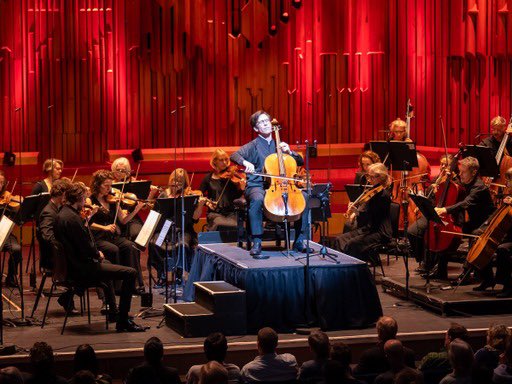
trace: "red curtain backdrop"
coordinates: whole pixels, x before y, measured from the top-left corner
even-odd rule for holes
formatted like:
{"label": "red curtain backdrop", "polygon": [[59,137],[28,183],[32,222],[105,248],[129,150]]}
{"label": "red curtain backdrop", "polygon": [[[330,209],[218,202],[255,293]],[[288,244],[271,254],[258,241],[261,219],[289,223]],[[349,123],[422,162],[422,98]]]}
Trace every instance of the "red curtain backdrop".
{"label": "red curtain backdrop", "polygon": [[443,145],[438,117],[443,116],[450,146],[456,146],[459,141],[471,143],[479,131],[487,132],[489,119],[498,113],[508,118],[511,110],[512,0],[27,0],[0,0],[0,150],[42,151],[42,158],[52,155],[73,162],[102,162],[106,149],[238,145],[253,137],[247,119],[253,111],[263,108],[279,119],[283,127],[283,139],[293,143],[297,140],[316,139],[321,143],[363,142],[373,138],[381,138],[390,120],[404,115],[407,98],[416,106],[411,135],[421,145]]}

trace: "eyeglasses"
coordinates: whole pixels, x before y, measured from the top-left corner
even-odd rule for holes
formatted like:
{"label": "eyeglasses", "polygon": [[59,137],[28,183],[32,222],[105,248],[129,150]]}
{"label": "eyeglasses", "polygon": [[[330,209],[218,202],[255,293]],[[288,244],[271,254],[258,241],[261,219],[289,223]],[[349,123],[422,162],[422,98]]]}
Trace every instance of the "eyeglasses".
{"label": "eyeglasses", "polygon": [[259,124],[265,124],[270,123],[270,121],[267,117],[267,119],[260,120],[256,123]]}

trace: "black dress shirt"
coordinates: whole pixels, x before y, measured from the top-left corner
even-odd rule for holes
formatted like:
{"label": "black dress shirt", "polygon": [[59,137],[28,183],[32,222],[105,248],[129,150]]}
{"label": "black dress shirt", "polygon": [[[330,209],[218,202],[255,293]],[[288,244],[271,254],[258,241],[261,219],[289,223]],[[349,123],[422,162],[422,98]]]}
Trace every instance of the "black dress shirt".
{"label": "black dress shirt", "polygon": [[[494,136],[490,136],[481,141],[482,142],[478,145],[482,145],[491,148],[494,156],[496,155],[500,146],[501,142],[497,140]],[[509,155],[512,155],[512,138],[509,137],[508,141],[507,139],[506,149]]]}
{"label": "black dress shirt", "polygon": [[[470,219],[462,226],[465,232],[470,232],[481,226],[488,218],[494,212],[495,208],[489,189],[477,175],[470,184],[464,185],[464,199],[446,208],[448,214],[456,215],[463,214],[466,210]],[[461,221],[460,217],[458,221]]]}
{"label": "black dress shirt", "polygon": [[[268,155],[276,153],[276,143],[273,139],[269,141],[258,135],[258,137],[243,146],[236,152],[231,155],[230,160],[242,166],[244,159],[254,165],[256,173],[263,173],[265,159]],[[256,187],[263,187],[263,177],[249,174],[247,176],[247,188]],[[304,162],[301,156],[297,152],[292,152],[291,156],[296,160],[298,166],[302,166]]]}

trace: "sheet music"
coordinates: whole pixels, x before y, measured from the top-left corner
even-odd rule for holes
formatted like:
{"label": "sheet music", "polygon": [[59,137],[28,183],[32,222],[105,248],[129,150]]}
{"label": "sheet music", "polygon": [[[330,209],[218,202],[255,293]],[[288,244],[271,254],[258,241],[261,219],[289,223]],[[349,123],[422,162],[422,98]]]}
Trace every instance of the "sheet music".
{"label": "sheet music", "polygon": [[14,222],[6,216],[4,215],[0,221],[0,251],[4,246],[7,239],[11,233],[14,226]]}
{"label": "sheet music", "polygon": [[156,245],[160,247],[161,247],[165,239],[172,224],[172,221],[168,220],[165,220],[164,224],[156,241],[155,244]]}
{"label": "sheet music", "polygon": [[146,248],[149,242],[155,231],[157,225],[161,217],[161,214],[151,209],[148,216],[135,241],[136,244],[143,248]]}

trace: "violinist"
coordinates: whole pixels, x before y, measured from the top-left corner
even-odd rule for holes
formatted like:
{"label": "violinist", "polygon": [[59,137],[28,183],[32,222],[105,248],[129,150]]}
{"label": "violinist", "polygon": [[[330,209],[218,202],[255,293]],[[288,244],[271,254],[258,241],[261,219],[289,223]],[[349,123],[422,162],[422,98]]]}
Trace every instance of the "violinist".
{"label": "violinist", "polygon": [[[494,287],[495,283],[503,284],[503,288],[501,292],[498,292],[496,296],[500,298],[512,297],[512,233],[508,232],[505,237],[505,238],[496,250],[496,275],[494,275],[491,262],[485,268],[480,271],[482,277],[482,281],[480,285],[473,288],[474,291],[483,291],[490,287]],[[505,173],[506,186],[510,192],[512,189],[512,168],[509,168]],[[503,203],[510,205],[512,204],[512,196],[508,195],[503,199]]]}
{"label": "violinist", "polygon": [[234,207],[234,201],[242,196],[245,185],[245,173],[239,179],[236,173],[236,168],[230,166],[230,160],[228,155],[223,149],[216,149],[213,153],[210,161],[213,171],[207,174],[203,179],[199,188],[203,195],[210,200],[206,203],[208,208],[207,219],[207,226],[209,231],[215,231],[218,226],[237,227],[237,222]]}
{"label": "violinist", "polygon": [[93,175],[91,183],[91,203],[99,207],[95,214],[90,217],[89,224],[91,229],[98,249],[104,253],[109,261],[115,264],[119,264],[131,267],[137,270],[138,274],[138,284],[137,293],[144,293],[144,285],[140,263],[140,253],[133,245],[132,241],[120,235],[119,227],[116,222],[118,218],[120,224],[125,224],[137,214],[145,203],[139,202],[131,213],[127,213],[121,209],[118,202],[111,194],[113,177],[112,172],[105,170],[98,170]]}
{"label": "violinist", "polygon": [[[262,109],[251,115],[250,120],[250,126],[258,135],[255,139],[241,147],[238,151],[232,154],[230,158],[234,163],[245,167],[245,172],[248,173],[247,178],[247,184],[245,192],[245,196],[249,204],[249,210],[248,214],[253,245],[250,251],[250,255],[257,259],[263,259],[267,256],[261,256],[262,248],[263,224],[263,208],[265,193],[263,177],[251,174],[255,172],[260,174],[263,170],[265,160],[268,155],[276,153],[276,143],[272,136],[273,128],[270,115]],[[293,250],[299,252],[307,252],[304,242],[307,229],[307,221],[304,215],[309,214],[307,209],[303,211],[302,218],[296,221],[294,225],[296,232],[296,239],[293,246]],[[281,141],[280,145],[282,152],[293,157],[299,167],[304,164],[302,157],[297,153],[291,150],[287,143]]]}
{"label": "violinist", "polygon": [[[61,244],[56,240],[55,231],[55,223],[57,219],[58,212],[64,203],[64,198],[66,191],[70,188],[72,184],[68,178],[62,178],[53,182],[50,194],[50,200],[43,209],[38,219],[37,227],[38,229],[36,233],[39,244],[40,252],[40,268],[47,270],[53,270],[53,256],[55,252],[61,252]],[[71,298],[68,296],[73,294],[73,290],[68,290],[59,296],[58,302],[66,311],[68,304],[70,313],[78,313]]]}
{"label": "violinist", "polygon": [[[42,169],[43,173],[47,176],[42,180],[38,181],[32,188],[31,195],[37,195],[43,193],[48,193],[51,189],[54,181],[60,179],[63,169],[64,165],[62,160],[50,158],[44,161]],[[36,220],[44,207],[46,203],[42,199],[41,202],[36,209]]]}
{"label": "violinist", "polygon": [[369,201],[358,208],[353,203],[349,203],[347,215],[352,222],[357,218],[358,224],[358,228],[337,237],[337,249],[352,256],[363,260],[367,260],[370,252],[376,245],[388,243],[392,236],[392,229],[390,215],[391,197],[388,188],[391,182],[386,166],[381,163],[376,163],[369,166],[367,178],[374,188],[382,186],[382,190],[372,197]]}
{"label": "violinist", "polygon": [[[8,269],[5,284],[7,287],[14,288],[18,287],[18,279],[17,281],[18,267],[22,259],[21,247],[16,237],[11,233],[7,239],[2,250],[9,253]],[[0,200],[5,200],[5,204],[9,203],[7,199],[10,195],[9,191],[6,190],[7,182],[4,171],[0,170]],[[5,205],[0,206],[1,210],[0,212],[4,212]]]}
{"label": "violinist", "polygon": [[[127,182],[132,181],[136,181],[135,177],[131,176],[131,168],[129,160],[125,157],[119,157],[113,161],[111,168],[115,183],[126,181]],[[137,214],[124,225],[120,225],[123,235],[133,242],[138,235],[143,225],[143,222],[139,215]],[[155,198],[158,192],[158,188],[155,186],[151,186],[150,192],[147,201]],[[130,207],[129,211],[132,211]]]}
{"label": "violinist", "polygon": [[366,177],[370,165],[381,162],[381,160],[378,154],[370,150],[367,150],[360,154],[358,161],[359,169],[356,173],[354,183],[355,184],[365,185],[369,183]]}
{"label": "violinist", "polygon": [[[184,246],[186,259],[185,267],[187,271],[190,269],[195,246],[197,245],[197,234],[194,229],[194,223],[197,223],[202,213],[203,208],[206,203],[206,199],[202,197],[200,191],[192,190],[190,184],[190,180],[187,171],[181,168],[178,168],[170,174],[168,181],[168,185],[158,197],[161,198],[174,198],[191,195],[200,195],[197,205],[193,213],[192,221],[187,224],[184,230],[183,236],[179,236],[177,246],[179,247]],[[158,279],[156,284],[157,288],[165,283],[165,270],[164,266],[165,254],[165,249],[154,244],[152,240],[149,245],[149,253],[148,262],[157,272]],[[182,268],[178,267],[176,273],[176,279],[182,280]],[[159,234],[155,232],[154,239],[158,238]],[[179,211],[177,214],[180,215]]]}
{"label": "violinist", "polygon": [[[90,284],[102,282],[109,288],[104,291],[109,307],[109,320],[116,320],[116,332],[144,332],[144,328],[136,324],[129,318],[129,314],[137,273],[135,269],[124,266],[112,264],[105,260],[103,254],[96,246],[79,213],[84,206],[86,198],[86,187],[79,182],[71,185],[65,194],[66,203],[59,211],[55,225],[55,235],[57,239],[63,246],[67,260],[67,272],[74,281]],[[119,311],[117,311],[114,291],[111,281],[122,281],[119,303]]]}
{"label": "violinist", "polygon": [[[473,157],[467,157],[459,161],[458,166],[460,182],[464,188],[463,199],[455,204],[447,207],[436,207],[435,210],[439,216],[443,216],[447,214],[453,215],[457,217],[459,222],[462,222],[462,232],[470,234],[481,226],[491,215],[495,209],[489,189],[478,175],[479,167],[479,163],[477,159]],[[447,258],[442,258],[438,265],[440,274],[445,276],[447,265]],[[459,277],[459,283],[464,284],[469,283],[469,275],[464,272]],[[464,217],[467,212],[468,221],[464,221]]]}
{"label": "violinist", "polygon": [[[480,144],[487,147],[492,149],[494,155],[496,155],[499,149],[501,142],[504,137],[505,133],[512,134],[512,128],[507,128],[507,123],[506,119],[501,116],[496,116],[490,121],[491,135],[482,140]],[[512,140],[508,140],[505,148],[506,148],[508,155],[512,155]]]}
{"label": "violinist", "polygon": [[[427,228],[427,220],[422,216],[409,226],[407,235],[411,248],[412,253],[420,265],[417,272],[425,272],[433,266],[426,266],[425,263],[424,235]],[[454,176],[448,174],[450,169],[451,164],[453,157],[452,155],[442,155],[440,159],[440,170],[438,175],[435,179],[435,182],[430,185],[425,192],[425,196],[429,197],[433,204],[435,202],[436,193],[440,184],[443,184],[447,177]],[[447,276],[436,276],[440,278],[444,278]]]}

